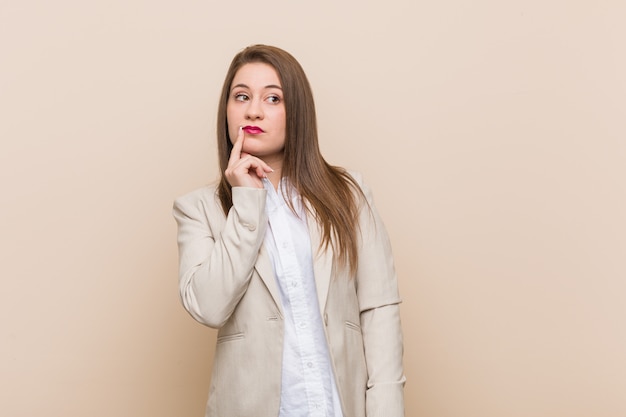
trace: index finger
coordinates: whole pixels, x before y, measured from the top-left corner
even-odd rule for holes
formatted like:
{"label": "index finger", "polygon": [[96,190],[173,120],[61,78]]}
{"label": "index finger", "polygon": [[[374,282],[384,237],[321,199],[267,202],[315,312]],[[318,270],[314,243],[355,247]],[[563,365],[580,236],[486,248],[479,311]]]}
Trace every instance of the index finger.
{"label": "index finger", "polygon": [[244,137],[244,133],[242,127],[240,126],[239,128],[237,137],[232,149],[231,152],[229,159],[229,163],[233,163],[241,158],[241,152],[243,147]]}

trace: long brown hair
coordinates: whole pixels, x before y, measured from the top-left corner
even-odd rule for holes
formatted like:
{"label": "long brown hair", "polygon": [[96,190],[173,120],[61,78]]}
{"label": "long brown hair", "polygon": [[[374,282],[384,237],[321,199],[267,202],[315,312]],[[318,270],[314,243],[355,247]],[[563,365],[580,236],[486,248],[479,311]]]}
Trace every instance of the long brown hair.
{"label": "long brown hair", "polygon": [[357,262],[357,235],[359,231],[358,219],[359,203],[356,196],[363,197],[361,189],[355,181],[343,168],[332,166],[325,161],[319,149],[315,109],[312,91],[303,69],[294,57],[284,50],[275,47],[263,45],[254,45],[246,48],[237,54],[232,61],[224,81],[218,109],[217,128],[217,138],[221,177],[217,193],[226,215],[232,206],[232,190],[224,175],[233,145],[230,140],[226,110],[232,82],[238,70],[245,64],[258,62],[268,64],[274,68],[281,83],[286,116],[286,136],[282,169],[282,176],[288,178],[290,183],[310,206],[322,233],[321,249],[327,249],[329,245],[333,247],[336,258],[341,265],[349,266],[351,272],[355,273]]}

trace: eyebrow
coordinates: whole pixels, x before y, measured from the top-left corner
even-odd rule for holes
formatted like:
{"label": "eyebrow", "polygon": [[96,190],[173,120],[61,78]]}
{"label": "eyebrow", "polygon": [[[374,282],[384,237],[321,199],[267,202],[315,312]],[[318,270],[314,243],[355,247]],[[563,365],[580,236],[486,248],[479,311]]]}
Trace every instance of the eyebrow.
{"label": "eyebrow", "polygon": [[[240,87],[250,89],[250,88],[248,85],[241,83],[238,84],[231,87],[231,91],[236,88]],[[273,88],[282,90],[282,87],[278,85],[270,84],[271,85],[266,85],[264,88],[266,89]]]}

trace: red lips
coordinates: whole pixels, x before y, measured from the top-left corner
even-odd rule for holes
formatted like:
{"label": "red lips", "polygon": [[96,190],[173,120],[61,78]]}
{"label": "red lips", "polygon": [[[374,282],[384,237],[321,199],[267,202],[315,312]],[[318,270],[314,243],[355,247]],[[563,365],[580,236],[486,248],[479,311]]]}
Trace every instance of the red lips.
{"label": "red lips", "polygon": [[264,130],[257,126],[246,126],[242,128],[246,133],[251,134],[257,134],[264,133]]}

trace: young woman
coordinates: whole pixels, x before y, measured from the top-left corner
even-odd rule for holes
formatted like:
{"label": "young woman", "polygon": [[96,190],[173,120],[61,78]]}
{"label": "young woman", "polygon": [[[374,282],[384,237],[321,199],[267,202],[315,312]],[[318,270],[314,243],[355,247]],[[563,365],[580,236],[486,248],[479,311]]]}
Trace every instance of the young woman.
{"label": "young woman", "polygon": [[249,46],[234,57],[224,82],[218,113],[217,132],[221,181],[176,199],[173,212],[177,221],[180,264],[180,293],[184,307],[198,322],[219,329],[206,417],[397,417],[404,416],[402,346],[398,291],[390,244],[384,227],[374,207],[370,192],[359,176],[328,164],[319,152],[313,95],[303,69],[289,53],[267,45]]}

